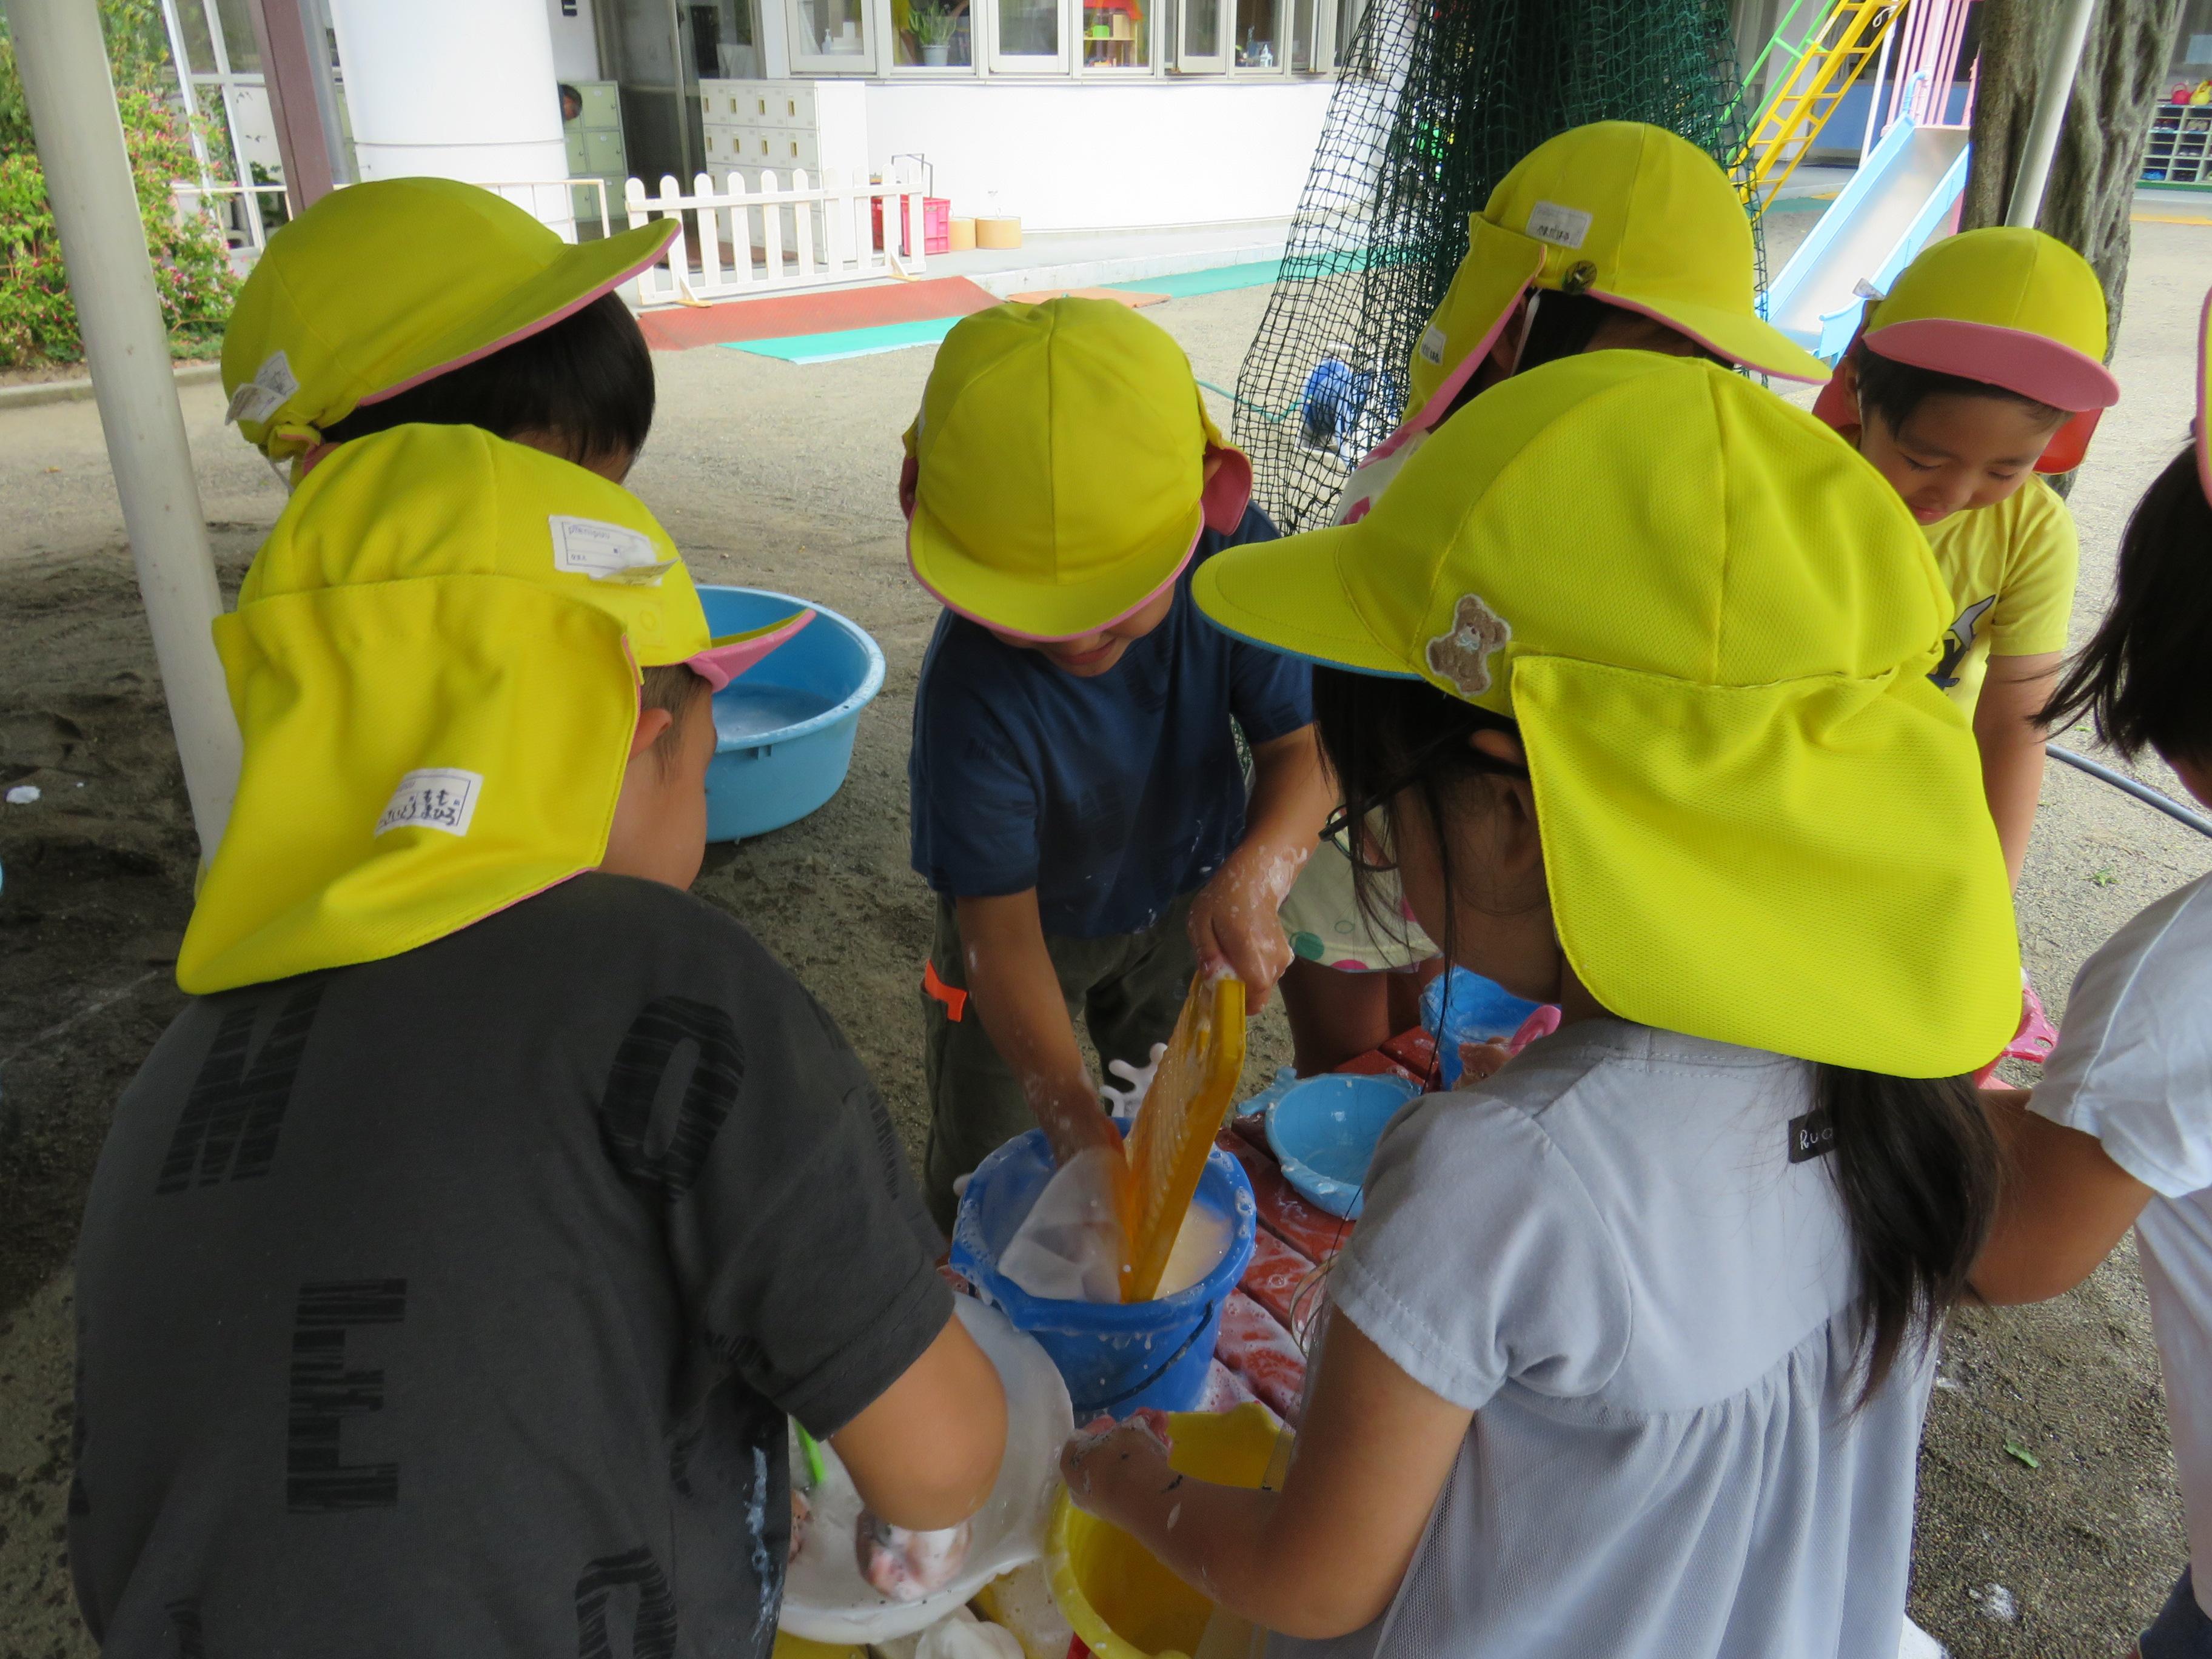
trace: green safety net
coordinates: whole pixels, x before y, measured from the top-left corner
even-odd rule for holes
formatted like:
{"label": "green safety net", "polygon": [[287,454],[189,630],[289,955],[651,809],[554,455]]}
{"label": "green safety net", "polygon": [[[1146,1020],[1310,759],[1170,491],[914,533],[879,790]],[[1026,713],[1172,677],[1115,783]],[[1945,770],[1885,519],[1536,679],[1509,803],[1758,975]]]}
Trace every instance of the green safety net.
{"label": "green safety net", "polygon": [[1407,361],[1466,248],[1466,222],[1514,162],[1549,136],[1595,119],[1636,118],[1673,129],[1729,164],[1742,149],[1744,122],[1727,0],[1371,0],[1347,45],[1323,130],[1267,310],[1238,375],[1233,431],[1255,463],[1256,499],[1287,532],[1328,523],[1348,468],[1393,428],[1401,414]]}

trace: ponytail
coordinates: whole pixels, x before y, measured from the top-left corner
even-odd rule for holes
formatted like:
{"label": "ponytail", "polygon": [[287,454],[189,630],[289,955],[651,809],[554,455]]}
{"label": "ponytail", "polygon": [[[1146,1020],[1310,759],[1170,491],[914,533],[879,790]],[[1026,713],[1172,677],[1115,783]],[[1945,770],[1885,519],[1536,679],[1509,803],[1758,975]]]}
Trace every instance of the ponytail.
{"label": "ponytail", "polygon": [[[1996,1203],[2000,1166],[1997,1148],[1970,1078],[1906,1079],[1825,1064],[1816,1067],[1814,1107],[1832,1133],[1832,1170],[1852,1239],[1861,1286],[1866,1380],[1860,1404],[1879,1389],[1899,1354],[1922,1347],[1967,1287],[1969,1271],[1989,1229]],[[1403,924],[1374,894],[1375,867],[1362,854],[1362,826],[1375,814],[1395,830],[1397,815],[1410,808],[1427,817],[1443,859],[1444,936],[1437,942],[1449,951],[1455,901],[1469,886],[1449,823],[1486,809],[1486,785],[1498,775],[1526,773],[1473,748],[1468,739],[1482,729],[1518,733],[1513,723],[1417,680],[1367,676],[1323,667],[1313,674],[1315,713],[1322,752],[1343,803],[1360,907],[1379,931]],[[1518,896],[1488,893],[1489,905],[1519,908]]]}
{"label": "ponytail", "polygon": [[1832,1133],[1832,1173],[1852,1237],[1863,1300],[1866,1377],[1860,1404],[1879,1390],[1900,1353],[1922,1349],[1967,1288],[1969,1272],[1987,1234],[1996,1206],[2001,1168],[1998,1148],[1971,1078],[1906,1079],[1826,1064],[1817,1066],[1817,1107]]}

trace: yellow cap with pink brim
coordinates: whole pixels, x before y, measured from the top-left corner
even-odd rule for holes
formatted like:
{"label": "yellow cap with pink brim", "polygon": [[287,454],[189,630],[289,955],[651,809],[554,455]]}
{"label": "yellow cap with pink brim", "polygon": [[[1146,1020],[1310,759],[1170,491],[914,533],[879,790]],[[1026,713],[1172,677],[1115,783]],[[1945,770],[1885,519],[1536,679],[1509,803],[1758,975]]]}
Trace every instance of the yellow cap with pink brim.
{"label": "yellow cap with pink brim", "polygon": [[1252,474],[1249,459],[1224,439],[1205,409],[1188,356],[1166,331],[1117,302],[1066,296],[1042,304],[1007,302],[961,320],[941,345],[915,420],[906,434],[901,499],[908,520],[908,558],[917,581],[951,611],[1000,632],[1040,642],[1079,638],[1125,619],[1168,589],[1189,563],[1205,532],[1233,532],[1247,511]]}
{"label": "yellow cap with pink brim", "polygon": [[[1983,383],[2069,413],[2035,465],[2043,473],[2068,472],[2081,464],[2102,411],[2119,401],[2120,386],[2103,361],[2108,344],[2108,318],[2102,285],[2088,262],[2063,242],[2031,228],[1991,227],[1948,237],[1925,248],[1899,276],[1887,295],[1869,305],[1856,342],[1885,359],[1949,376]],[[1832,381],[1815,402],[1814,413],[1838,428],[1858,424],[1840,381]]]}
{"label": "yellow cap with pink brim", "polygon": [[588,242],[571,243],[516,204],[480,186],[441,178],[408,177],[356,184],[327,195],[275,234],[240,289],[225,337],[222,368],[230,419],[272,461],[305,453],[320,444],[322,433],[362,405],[386,399],[552,326],[659,260],[680,227],[672,216]]}
{"label": "yellow cap with pink brim", "polygon": [[1712,157],[1673,132],[1643,122],[1602,121],[1572,129],[1540,144],[1507,173],[1469,224],[1469,250],[1416,350],[1409,370],[1408,423],[1431,428],[1489,354],[1519,302],[1533,292],[1577,295],[1650,318],[1682,333],[1724,362],[1784,379],[1816,382],[1828,379],[1827,367],[1757,314],[1754,240],[1741,198]]}

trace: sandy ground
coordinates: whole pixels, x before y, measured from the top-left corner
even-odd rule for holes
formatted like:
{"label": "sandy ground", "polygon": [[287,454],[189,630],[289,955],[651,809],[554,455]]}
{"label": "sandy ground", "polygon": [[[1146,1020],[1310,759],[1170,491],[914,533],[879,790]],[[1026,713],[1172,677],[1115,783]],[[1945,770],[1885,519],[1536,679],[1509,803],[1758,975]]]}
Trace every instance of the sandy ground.
{"label": "sandy ground", "polygon": [[[0,1657],[88,1653],[70,1601],[61,1540],[67,1469],[70,1250],[78,1212],[112,1100],[180,1001],[170,970],[187,910],[193,857],[178,775],[94,406],[85,402],[0,415],[0,784],[34,783],[39,802],[0,811]],[[796,591],[851,615],[880,640],[890,667],[884,694],[863,720],[850,782],[802,825],[710,855],[697,890],[744,918],[830,1005],[875,1073],[915,1146],[921,1123],[916,975],[929,938],[929,897],[907,866],[904,763],[915,678],[935,611],[905,574],[894,496],[899,431],[913,411],[933,354],[927,349],[804,368],[712,348],[659,360],[663,412],[632,483],[684,545],[701,577]],[[2082,1290],[2041,1310],[1961,1317],[1951,1335],[1925,1449],[1915,1615],[1961,1656],[2120,1654],[2179,1570],[2183,1552],[2155,1359],[2132,1252],[2125,1249]],[[2087,557],[2076,635],[2091,625],[2108,591],[2112,547],[2130,502],[2184,440],[2193,312],[2212,260],[2212,229],[2140,224],[2118,368],[2127,388],[2075,496]],[[2139,907],[2212,866],[2212,844],[2072,772],[2054,766],[2021,899],[2027,959],[2055,1005],[2084,955]],[[222,423],[218,387],[182,392],[225,580],[232,585],[283,500],[274,477]],[[1202,377],[1229,386],[1266,298],[1258,289],[1175,301],[1150,313],[1183,341]],[[1273,1009],[1255,1027],[1250,1082],[1286,1059],[1287,1038]],[[1775,224],[1776,264],[1804,222]]]}

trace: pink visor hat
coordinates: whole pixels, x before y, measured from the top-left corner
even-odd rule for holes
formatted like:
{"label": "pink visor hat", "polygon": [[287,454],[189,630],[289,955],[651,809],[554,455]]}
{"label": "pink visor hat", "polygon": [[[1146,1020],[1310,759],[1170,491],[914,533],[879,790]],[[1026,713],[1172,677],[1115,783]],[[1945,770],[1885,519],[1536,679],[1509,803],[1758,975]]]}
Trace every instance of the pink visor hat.
{"label": "pink visor hat", "polygon": [[720,691],[801,631],[816,618],[817,612],[809,607],[756,629],[715,639],[708,649],[684,659],[684,665],[706,679],[714,691]]}

